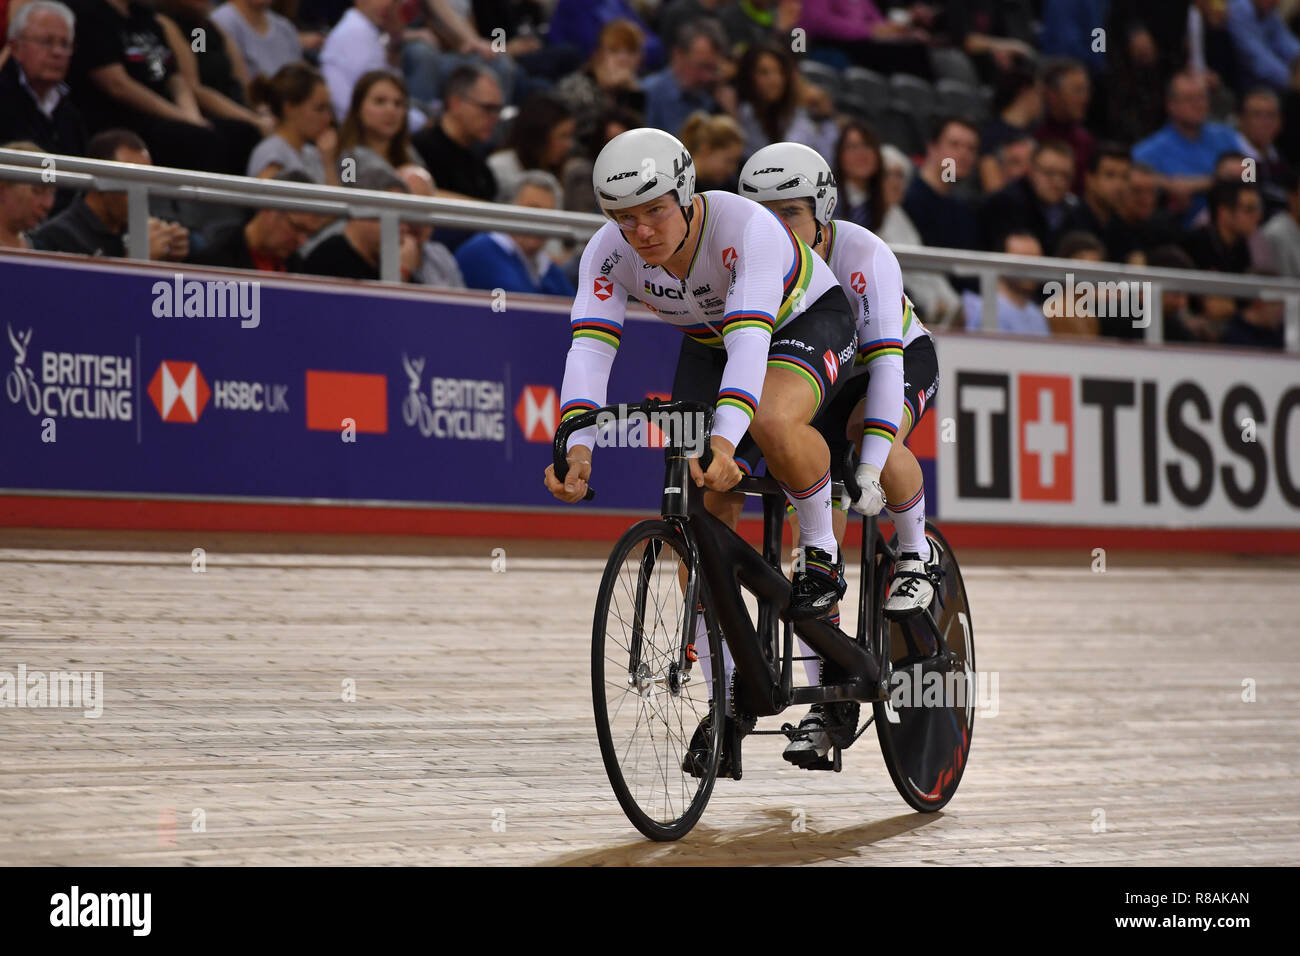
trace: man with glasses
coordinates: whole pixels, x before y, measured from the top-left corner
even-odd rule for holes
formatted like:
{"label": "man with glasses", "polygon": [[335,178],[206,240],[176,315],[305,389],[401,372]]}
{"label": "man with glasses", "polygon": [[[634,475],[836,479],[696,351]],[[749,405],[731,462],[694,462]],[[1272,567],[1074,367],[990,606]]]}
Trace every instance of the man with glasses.
{"label": "man with glasses", "polygon": [[[189,261],[197,264],[273,272],[297,271],[291,267],[290,259],[323,224],[323,218],[315,215],[274,209],[261,209],[245,223],[233,223],[222,226],[210,235],[201,252],[193,255]],[[276,181],[312,184],[312,180],[301,171],[283,171],[272,178]]]}
{"label": "man with glasses", "polygon": [[[499,81],[490,70],[472,64],[456,68],[448,77],[444,89],[444,110],[437,123],[429,126],[412,137],[412,142],[440,189],[459,193],[474,199],[492,202],[497,192],[496,179],[481,152],[493,138],[505,101]],[[449,244],[448,233],[443,233],[443,242]]]}
{"label": "man with glasses", "polygon": [[1055,249],[1059,239],[1068,228],[1077,203],[1069,191],[1074,175],[1074,157],[1069,145],[1060,141],[1048,141],[1035,148],[1029,174],[1013,182],[987,200],[980,214],[983,248],[989,251],[1000,251],[1006,236],[1011,233],[1029,233],[1037,238],[1042,249],[1049,252]]}
{"label": "man with glasses", "polygon": [[688,116],[699,109],[710,114],[722,111],[714,93],[721,77],[722,61],[726,51],[726,39],[719,22],[709,19],[689,21],[679,29],[672,51],[669,66],[645,78],[643,88],[646,98],[646,124],[678,135]]}
{"label": "man with glasses", "polygon": [[[34,0],[17,9],[10,33],[11,56],[0,71],[0,142],[26,140],[36,143],[41,149],[54,154],[81,155],[85,153],[86,133],[80,113],[68,94],[66,79],[71,59],[75,17],[66,5],[56,0]],[[56,210],[71,200],[71,193],[64,190],[63,202],[56,202]]]}

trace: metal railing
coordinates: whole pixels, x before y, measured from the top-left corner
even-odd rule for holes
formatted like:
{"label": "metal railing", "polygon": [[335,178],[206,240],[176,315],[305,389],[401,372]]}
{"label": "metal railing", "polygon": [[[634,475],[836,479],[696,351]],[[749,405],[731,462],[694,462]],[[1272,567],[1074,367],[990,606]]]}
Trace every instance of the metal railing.
{"label": "metal railing", "polygon": [[[258,208],[271,208],[353,219],[378,219],[381,225],[380,276],[384,282],[400,282],[400,222],[407,221],[457,229],[510,231],[584,241],[607,221],[598,215],[471,201],[441,199],[345,187],[321,186],[12,150],[0,149],[0,179],[58,186],[62,188],[126,192],[128,196],[128,255],[135,259],[148,259],[148,202],[152,196]],[[1173,291],[1283,302],[1285,349],[1300,353],[1300,280],[1199,271],[1160,269],[1046,257],[1028,257],[950,249],[901,245],[892,247],[904,269],[977,276],[982,300],[981,329],[994,330],[997,324],[997,280],[1001,275],[1061,282],[1071,273],[1076,282],[1144,284],[1142,326],[1146,342],[1163,342],[1162,292]]]}

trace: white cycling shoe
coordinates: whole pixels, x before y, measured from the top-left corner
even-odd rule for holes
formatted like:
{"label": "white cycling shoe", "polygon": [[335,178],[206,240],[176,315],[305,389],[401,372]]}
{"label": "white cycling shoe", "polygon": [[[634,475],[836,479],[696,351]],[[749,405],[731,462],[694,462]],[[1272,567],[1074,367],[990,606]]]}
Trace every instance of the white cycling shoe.
{"label": "white cycling shoe", "polygon": [[825,729],[825,715],[821,706],[815,703],[796,728],[785,725],[792,734],[791,741],[783,752],[783,758],[794,765],[802,767],[825,758],[831,747],[831,739]]}
{"label": "white cycling shoe", "polygon": [[894,573],[890,581],[884,612],[890,619],[903,619],[922,612],[933,601],[934,589],[929,573],[936,562],[933,546],[927,541],[928,553],[924,561],[919,554],[912,552],[901,553],[896,563]]}

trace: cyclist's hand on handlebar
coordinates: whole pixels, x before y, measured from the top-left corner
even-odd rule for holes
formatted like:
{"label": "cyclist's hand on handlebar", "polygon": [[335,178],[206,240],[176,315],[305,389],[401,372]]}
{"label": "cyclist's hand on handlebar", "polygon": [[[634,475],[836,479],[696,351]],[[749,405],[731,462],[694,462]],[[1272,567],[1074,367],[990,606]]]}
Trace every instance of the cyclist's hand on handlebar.
{"label": "cyclist's hand on handlebar", "polygon": [[701,469],[698,458],[689,459],[690,474],[697,486],[702,486],[718,492],[730,491],[741,479],[744,474],[734,462],[734,447],[728,440],[712,435],[711,440],[712,461],[707,472]]}
{"label": "cyclist's hand on handlebar", "polygon": [[591,451],[584,446],[575,445],[568,452],[569,469],[564,482],[560,482],[555,476],[554,465],[548,465],[545,472],[545,483],[548,490],[557,498],[565,502],[574,503],[582,501],[588,489],[588,482],[591,472]]}

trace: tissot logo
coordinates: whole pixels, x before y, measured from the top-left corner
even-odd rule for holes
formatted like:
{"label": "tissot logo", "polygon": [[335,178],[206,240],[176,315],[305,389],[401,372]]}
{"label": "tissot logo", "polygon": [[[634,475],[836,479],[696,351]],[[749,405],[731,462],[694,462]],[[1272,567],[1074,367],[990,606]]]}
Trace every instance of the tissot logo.
{"label": "tissot logo", "polygon": [[[1020,499],[1036,501],[1073,501],[1073,404],[1071,380],[1068,376],[1021,374],[1016,377],[1017,392],[1016,413]],[[1011,437],[1011,379],[1008,375],[959,371],[957,378],[957,439],[960,446],[974,451],[958,458],[958,488],[960,496],[975,498],[1012,498]]]}
{"label": "tissot logo", "polygon": [[601,276],[594,279],[593,294],[602,301],[607,300],[613,296],[613,284],[607,277]]}
{"label": "tissot logo", "polygon": [[525,385],[515,408],[515,417],[527,441],[534,442],[548,443],[552,441],[557,427],[559,416],[559,402],[555,389],[550,386]]}
{"label": "tissot logo", "polygon": [[147,391],[162,420],[169,422],[196,423],[210,398],[210,390],[196,363],[166,360],[160,364],[149,385]]}
{"label": "tissot logo", "polygon": [[856,271],[851,274],[851,287],[856,293],[861,294],[865,292],[866,282],[863,272]]}
{"label": "tissot logo", "polygon": [[1033,500],[1073,501],[1072,414],[1071,383],[1069,377],[1042,375],[1019,375],[1018,387],[1021,499]]}

